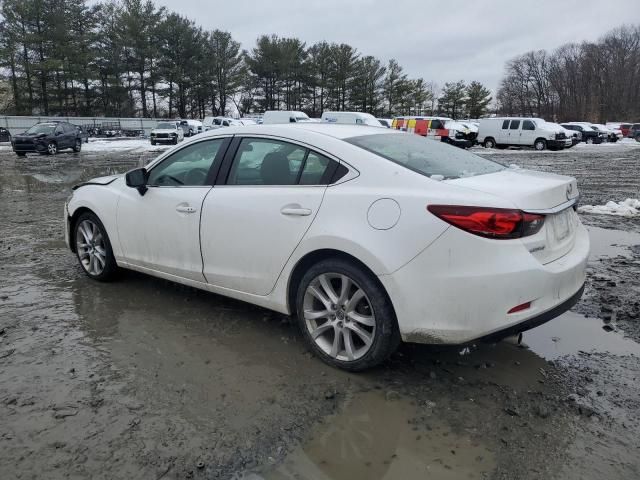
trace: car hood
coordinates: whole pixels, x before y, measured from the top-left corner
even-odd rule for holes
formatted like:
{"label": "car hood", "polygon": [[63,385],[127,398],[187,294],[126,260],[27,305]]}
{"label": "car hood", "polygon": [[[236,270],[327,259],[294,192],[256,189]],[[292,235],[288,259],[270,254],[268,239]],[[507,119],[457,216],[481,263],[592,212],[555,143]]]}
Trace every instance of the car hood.
{"label": "car hood", "polygon": [[14,138],[19,139],[26,139],[43,138],[48,136],[48,134],[44,133],[20,133],[22,134],[15,135]]}
{"label": "car hood", "polygon": [[525,211],[530,210],[542,210],[551,209],[576,198],[578,194],[576,178],[560,175],[515,168],[511,168],[494,173],[445,181],[457,186],[464,187],[495,195],[510,201],[518,208]]}

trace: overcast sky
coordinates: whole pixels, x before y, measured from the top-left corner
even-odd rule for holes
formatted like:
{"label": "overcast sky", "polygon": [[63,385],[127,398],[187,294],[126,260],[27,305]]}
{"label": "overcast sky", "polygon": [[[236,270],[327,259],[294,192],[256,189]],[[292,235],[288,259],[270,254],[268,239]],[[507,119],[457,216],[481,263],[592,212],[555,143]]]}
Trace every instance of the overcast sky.
{"label": "overcast sky", "polygon": [[532,49],[552,49],[568,42],[594,41],[609,30],[623,24],[640,23],[640,8],[632,5],[639,0],[588,0],[483,0],[430,1],[426,0],[182,0],[155,0],[158,5],[163,5],[193,20],[204,28],[228,30],[247,49],[251,49],[260,34],[298,37],[309,45],[322,40],[350,44],[363,54],[376,56],[385,62],[395,57],[410,76],[436,81],[441,87],[446,81],[477,80],[496,90],[506,60]]}

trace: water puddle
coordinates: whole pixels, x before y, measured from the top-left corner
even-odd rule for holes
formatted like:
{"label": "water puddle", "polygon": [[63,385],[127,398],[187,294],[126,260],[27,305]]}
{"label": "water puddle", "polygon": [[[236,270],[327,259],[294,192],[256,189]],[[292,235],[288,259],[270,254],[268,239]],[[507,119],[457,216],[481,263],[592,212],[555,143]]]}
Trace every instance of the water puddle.
{"label": "water puddle", "polygon": [[631,250],[629,247],[640,245],[640,234],[632,232],[589,226],[588,230],[591,243],[591,249],[590,256],[591,260],[606,257],[611,258],[619,255],[626,256],[631,256]]}
{"label": "water puddle", "polygon": [[359,394],[347,399],[341,412],[323,422],[304,445],[296,448],[275,470],[260,474],[252,474],[244,478],[272,480],[343,480],[366,479],[370,480],[397,479],[409,480],[426,478],[453,479],[463,478],[467,479],[482,478],[493,470],[495,463],[493,454],[481,443],[462,433],[453,432],[450,427],[434,414],[416,421],[419,414],[417,407],[406,399],[387,400],[382,393],[374,391]]}
{"label": "water puddle", "polygon": [[572,312],[568,312],[541,326],[524,333],[523,341],[533,352],[542,357],[549,360],[568,355],[574,355],[580,352],[590,352],[607,353],[620,356],[629,355],[635,355],[640,357],[640,345],[632,340],[627,338],[615,331],[605,331],[602,320],[588,317]]}

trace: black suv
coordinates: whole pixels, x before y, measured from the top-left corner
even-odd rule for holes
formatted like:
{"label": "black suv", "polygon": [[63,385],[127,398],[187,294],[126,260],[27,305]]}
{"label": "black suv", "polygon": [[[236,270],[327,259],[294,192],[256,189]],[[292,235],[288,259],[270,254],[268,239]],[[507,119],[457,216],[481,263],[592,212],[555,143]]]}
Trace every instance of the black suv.
{"label": "black suv", "polygon": [[27,152],[37,152],[41,154],[48,154],[55,155],[59,150],[69,148],[76,152],[81,151],[82,139],[76,126],[67,122],[59,121],[37,123],[22,134],[15,135],[12,140],[13,151],[19,156],[25,156]]}
{"label": "black suv", "polygon": [[577,131],[581,132],[582,136],[582,141],[591,144],[598,144],[602,143],[603,139],[599,132],[591,128],[582,125],[572,124],[561,124],[562,127],[569,130]]}

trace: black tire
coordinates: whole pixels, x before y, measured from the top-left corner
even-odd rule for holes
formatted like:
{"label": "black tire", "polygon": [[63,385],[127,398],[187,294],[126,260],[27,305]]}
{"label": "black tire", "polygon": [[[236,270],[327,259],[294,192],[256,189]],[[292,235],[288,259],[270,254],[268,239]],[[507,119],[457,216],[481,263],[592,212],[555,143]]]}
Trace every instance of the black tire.
{"label": "black tire", "polygon": [[491,137],[487,137],[482,145],[486,148],[496,148],[497,145],[495,141],[496,140]]}
{"label": "black tire", "polygon": [[[114,257],[109,237],[104,226],[98,217],[93,212],[84,212],[74,221],[70,241],[73,242],[77,257],[81,267],[87,276],[94,280],[105,282],[113,280],[117,275],[118,271],[118,267]],[[83,263],[78,246],[78,231],[79,227],[86,219],[96,225],[100,232],[104,241],[105,265],[101,272],[98,274],[91,273]]]}
{"label": "black tire", "polygon": [[540,139],[536,139],[534,143],[534,149],[537,151],[543,151],[547,149],[547,144],[546,140],[539,138]]}
{"label": "black tire", "polygon": [[177,145],[178,141],[178,140],[176,137],[173,141],[173,145]]}
{"label": "black tire", "polygon": [[26,156],[26,152],[14,152],[18,155],[17,156],[21,157],[25,157]]}
{"label": "black tire", "polygon": [[152,140],[151,143],[152,146],[155,146],[156,144],[156,142]]}
{"label": "black tire", "polygon": [[75,142],[73,149],[73,150],[75,153],[79,153],[81,151],[82,147],[82,143],[81,139],[76,139]]}
{"label": "black tire", "polygon": [[[371,368],[385,361],[397,348],[400,342],[400,335],[394,310],[388,296],[383,288],[370,274],[352,262],[337,258],[332,258],[321,261],[314,265],[305,273],[300,282],[296,295],[296,312],[299,326],[303,336],[313,353],[329,365],[345,370],[354,372],[361,371]],[[372,343],[364,355],[352,361],[346,361],[335,358],[324,352],[312,337],[304,317],[304,303],[306,290],[318,276],[330,273],[347,276],[364,292],[370,305],[375,321],[375,328]]]}

